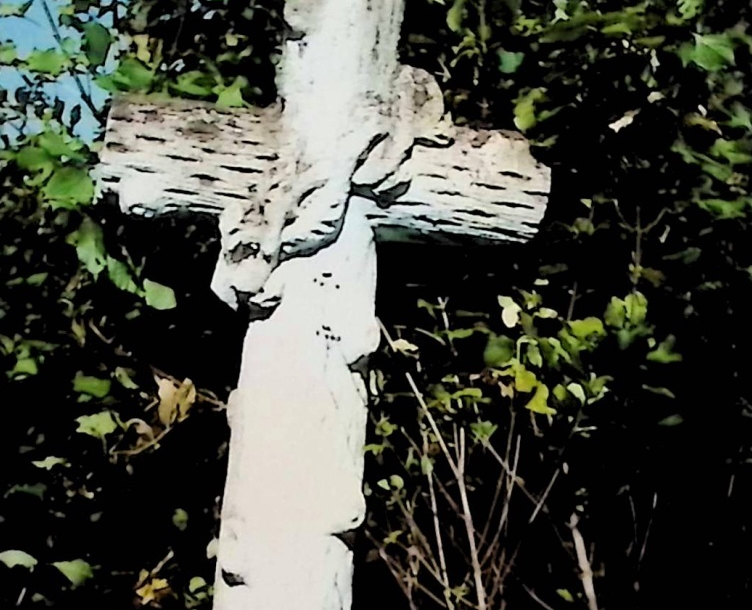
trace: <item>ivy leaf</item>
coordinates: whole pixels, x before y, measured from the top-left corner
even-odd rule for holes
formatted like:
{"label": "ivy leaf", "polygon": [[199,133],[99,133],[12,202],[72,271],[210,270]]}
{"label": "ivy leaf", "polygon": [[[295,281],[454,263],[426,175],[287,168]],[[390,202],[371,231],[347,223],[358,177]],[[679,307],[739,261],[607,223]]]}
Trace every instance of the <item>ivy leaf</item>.
{"label": "ivy leaf", "polygon": [[470,425],[471,430],[476,440],[481,443],[488,442],[491,436],[495,433],[499,426],[488,421],[473,422]]}
{"label": "ivy leaf", "polygon": [[491,335],[486,345],[483,356],[485,365],[492,368],[499,368],[508,363],[514,357],[515,351],[515,342],[509,337],[502,335],[501,336]]}
{"label": "ivy leaf", "polygon": [[708,34],[704,35],[694,34],[694,45],[687,43],[681,47],[678,52],[680,57],[685,65],[692,63],[709,72],[716,72],[727,66],[735,64],[734,47],[733,39],[727,34]]}
{"label": "ivy leaf", "polygon": [[86,269],[96,278],[99,274],[107,265],[107,258],[105,252],[102,229],[88,217],[83,220],[79,228],[73,233],[66,238],[66,242],[71,245],[75,246],[77,253],[79,259]]}
{"label": "ivy leaf", "polygon": [[17,566],[21,566],[31,570],[37,565],[38,561],[31,555],[21,550],[7,550],[0,553],[0,562],[4,564],[9,568],[12,568]]}
{"label": "ivy leaf", "polygon": [[57,77],[69,66],[69,58],[56,50],[48,49],[50,50],[35,50],[30,53],[26,60],[26,67],[32,72],[43,74],[53,77]]}
{"label": "ivy leaf", "polygon": [[83,25],[84,47],[85,53],[89,62],[92,67],[98,67],[104,64],[107,57],[112,40],[109,30],[98,22],[91,21]]}
{"label": "ivy leaf", "polygon": [[71,561],[55,562],[51,564],[60,571],[70,582],[75,587],[79,586],[89,579],[93,577],[93,573],[92,568],[89,563],[81,559],[76,559]]}
{"label": "ivy leaf", "polygon": [[75,418],[79,425],[76,431],[99,439],[104,440],[105,436],[113,432],[117,429],[117,425],[110,411],[103,411],[96,414]]}
{"label": "ivy leaf", "polygon": [[92,396],[96,398],[104,398],[109,394],[111,387],[111,381],[108,379],[103,379],[91,376],[87,376],[83,375],[79,372],[74,379],[73,384],[74,391]]}
{"label": "ivy leaf", "polygon": [[81,205],[86,205],[92,202],[94,195],[94,183],[87,171],[82,168],[66,166],[56,169],[48,182],[43,189],[42,193],[53,209],[63,208],[71,209]]}
{"label": "ivy leaf", "polygon": [[171,288],[148,279],[143,282],[144,286],[146,304],[158,310],[168,310],[176,307],[176,300],[174,292]]}

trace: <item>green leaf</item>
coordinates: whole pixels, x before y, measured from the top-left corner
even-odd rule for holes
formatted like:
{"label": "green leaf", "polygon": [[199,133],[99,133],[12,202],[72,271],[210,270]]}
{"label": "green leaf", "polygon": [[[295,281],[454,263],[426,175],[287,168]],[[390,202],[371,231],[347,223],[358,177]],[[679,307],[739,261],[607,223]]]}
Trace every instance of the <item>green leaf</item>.
{"label": "green leaf", "polygon": [[92,568],[89,563],[81,559],[76,559],[71,561],[55,562],[51,564],[60,571],[70,582],[75,587],[79,586],[89,579],[93,578],[93,573]]}
{"label": "green leaf", "polygon": [[22,358],[18,358],[13,368],[10,372],[11,378],[17,378],[38,375],[38,365],[36,360],[31,357],[24,357]]}
{"label": "green leaf", "polygon": [[64,458],[50,456],[42,460],[36,461],[32,461],[32,464],[37,467],[46,470],[51,470],[54,466],[65,465],[68,463]]}
{"label": "green leaf", "polygon": [[731,200],[716,198],[711,198],[698,200],[697,203],[700,208],[712,214],[721,220],[727,220],[746,217],[746,209],[750,206],[750,199],[745,197]]}
{"label": "green leaf", "polygon": [[78,161],[83,161],[87,158],[80,152],[81,144],[76,142],[68,142],[61,134],[48,130],[40,134],[36,139],[36,144],[45,152],[52,157],[58,159],[65,158]]}
{"label": "green leaf", "polygon": [[518,97],[515,103],[514,114],[514,122],[517,128],[523,132],[529,130],[537,124],[540,118],[537,113],[536,106],[538,103],[546,100],[546,88],[539,87],[530,90]]}
{"label": "green leaf", "polygon": [[83,375],[79,372],[76,376],[73,382],[73,388],[76,392],[90,395],[97,398],[103,398],[109,394],[111,387],[111,381],[108,379],[103,379],[91,376],[87,376]]}
{"label": "green leaf", "polygon": [[695,18],[701,11],[704,5],[704,0],[678,0],[677,5],[681,17],[685,20],[689,20]]}
{"label": "green leaf", "polygon": [[179,93],[201,98],[205,98],[211,96],[217,84],[216,78],[212,75],[198,70],[193,70],[181,74],[170,86],[171,89]]}
{"label": "green leaf", "polygon": [[656,387],[650,386],[643,384],[642,389],[655,394],[667,397],[667,398],[676,399],[676,395],[667,388],[663,387]]}
{"label": "green leaf", "polygon": [[12,568],[17,566],[21,566],[31,570],[36,566],[38,562],[34,557],[23,551],[19,550],[7,550],[0,553],[0,562],[4,564],[9,568]]}
{"label": "green leaf", "polygon": [[19,4],[3,3],[0,7],[0,17],[23,17],[29,9],[33,3],[33,0],[27,0],[28,1]]}
{"label": "green leaf", "polygon": [[117,425],[110,411],[103,411],[96,414],[75,418],[79,425],[76,431],[85,434],[104,440],[105,436],[113,432],[117,429]]}
{"label": "green leaf", "polygon": [[29,71],[46,75],[56,77],[66,70],[70,63],[68,57],[57,51],[51,49],[49,50],[35,50],[30,53],[25,62]]}
{"label": "green leaf", "polygon": [[579,384],[572,382],[565,386],[567,390],[580,401],[581,404],[584,405],[586,401],[586,396],[583,387]]}
{"label": "green leaf", "polygon": [[243,107],[246,105],[242,95],[242,91],[248,84],[247,78],[241,77],[237,77],[231,86],[222,89],[219,93],[216,103],[218,107],[233,108]]}
{"label": "green leaf", "polygon": [[629,321],[634,325],[644,324],[647,316],[647,298],[641,293],[636,291],[628,295],[624,300],[626,308],[626,315]]}
{"label": "green leaf", "polygon": [[42,483],[37,483],[33,485],[25,484],[12,486],[5,494],[4,498],[16,493],[24,493],[38,498],[43,501],[47,486]]}
{"label": "green leaf", "polygon": [[576,338],[585,339],[592,335],[605,336],[605,331],[603,323],[599,318],[593,317],[589,317],[582,320],[574,320],[569,322],[570,329]]}
{"label": "green leaf", "polygon": [[187,527],[189,518],[188,514],[185,510],[181,508],[177,508],[174,512],[172,519],[172,521],[176,528],[183,532]]}
{"label": "green leaf", "polygon": [[86,269],[96,278],[99,274],[107,265],[107,258],[105,252],[102,229],[87,216],[77,230],[66,237],[66,242],[71,245],[75,246],[77,253],[79,259]]}
{"label": "green leaf", "polygon": [[478,442],[487,442],[494,433],[498,429],[498,425],[492,423],[488,421],[472,422],[470,426],[473,435]]}
{"label": "green leaf", "polygon": [[694,46],[686,44],[679,48],[679,54],[685,64],[692,63],[709,72],[716,72],[727,66],[735,64],[734,47],[734,42],[729,34],[708,34],[702,35],[694,34]]}
{"label": "green leaf", "polygon": [[518,324],[520,315],[522,308],[511,297],[503,296],[498,296],[498,302],[502,309],[502,320],[507,328],[512,328]]}
{"label": "green leaf", "polygon": [[447,13],[446,22],[450,30],[456,33],[461,33],[465,12],[465,6],[466,0],[454,0],[453,4]]}
{"label": "green leaf", "polygon": [[498,50],[499,62],[499,70],[504,74],[512,74],[516,72],[524,61],[525,56],[525,52],[509,52],[502,50]]}
{"label": "green leaf", "polygon": [[121,62],[113,74],[110,75],[97,77],[95,80],[100,87],[110,92],[125,91],[133,92],[147,90],[150,88],[154,79],[154,73],[146,65],[134,58],[128,57]]}
{"label": "green leaf", "polygon": [[107,255],[107,269],[108,277],[117,288],[137,295],[140,291],[134,280],[129,268],[124,262]]}
{"label": "green leaf", "polygon": [[539,384],[532,399],[527,403],[526,408],[535,413],[546,415],[552,415],[556,413],[556,410],[550,407],[547,402],[549,395],[549,391],[548,387],[542,384]]}
{"label": "green leaf", "polygon": [[18,57],[16,48],[11,42],[8,42],[0,44],[0,66],[5,65],[11,65],[16,61]]}
{"label": "green leaf", "polygon": [[92,67],[98,67],[104,64],[107,57],[112,40],[108,29],[96,21],[91,21],[83,25],[84,47],[85,53]]}
{"label": "green leaf", "polygon": [[168,310],[176,307],[176,300],[174,292],[171,288],[147,279],[144,282],[145,297],[147,305],[158,310]]}
{"label": "green leaf", "polygon": [[530,364],[536,367],[542,367],[543,363],[542,355],[540,349],[537,344],[533,343],[527,343],[527,358]]}
{"label": "green leaf", "polygon": [[128,370],[122,367],[117,367],[114,374],[116,379],[124,388],[133,390],[138,389],[138,385],[133,381]]}
{"label": "green leaf", "polygon": [[39,147],[33,146],[23,146],[15,157],[16,164],[22,169],[34,172],[41,172],[46,177],[52,173],[54,166],[54,161],[46,151]]}
{"label": "green leaf", "polygon": [[658,425],[667,427],[671,427],[682,424],[684,421],[683,417],[679,414],[674,414],[663,419],[658,422]]}
{"label": "green leaf", "polygon": [[675,343],[675,337],[671,334],[667,339],[660,343],[656,349],[647,354],[647,360],[654,362],[665,364],[679,362],[683,360],[682,355],[672,351]]}
{"label": "green leaf", "polygon": [[538,384],[537,376],[533,372],[526,369],[523,365],[519,365],[515,371],[515,387],[518,391],[527,393],[532,391]]}
{"label": "green leaf", "polygon": [[571,603],[575,601],[573,596],[568,590],[564,589],[557,589],[556,592],[562,599],[566,601]]}
{"label": "green leaf", "polygon": [[74,208],[80,205],[86,205],[92,202],[94,195],[94,183],[87,171],[81,168],[67,166],[56,169],[49,181],[45,186],[42,192],[53,209],[62,208]]}

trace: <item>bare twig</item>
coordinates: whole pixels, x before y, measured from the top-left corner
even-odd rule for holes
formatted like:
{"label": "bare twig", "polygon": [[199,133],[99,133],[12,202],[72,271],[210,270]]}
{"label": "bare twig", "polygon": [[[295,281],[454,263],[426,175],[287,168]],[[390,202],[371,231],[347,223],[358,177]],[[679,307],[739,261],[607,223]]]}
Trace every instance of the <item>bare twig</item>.
{"label": "bare twig", "polygon": [[569,525],[572,532],[573,539],[584,592],[588,603],[588,610],[599,610],[593,580],[593,573],[590,561],[588,557],[585,543],[582,535],[578,528],[579,517],[574,512],[570,518]]}

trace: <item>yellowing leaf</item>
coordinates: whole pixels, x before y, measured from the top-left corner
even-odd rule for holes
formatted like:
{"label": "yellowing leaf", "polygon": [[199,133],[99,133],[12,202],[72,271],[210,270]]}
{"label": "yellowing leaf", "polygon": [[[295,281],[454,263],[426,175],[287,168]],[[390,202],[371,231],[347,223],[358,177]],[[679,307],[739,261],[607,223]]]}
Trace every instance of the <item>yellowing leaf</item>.
{"label": "yellowing leaf", "polygon": [[188,514],[185,510],[181,508],[177,508],[174,512],[172,519],[173,524],[181,531],[184,531],[187,527],[189,518]]}
{"label": "yellowing leaf", "polygon": [[37,467],[46,470],[51,470],[54,466],[63,465],[67,465],[67,461],[63,458],[50,456],[43,460],[37,461],[32,461],[32,464]]}
{"label": "yellowing leaf", "polygon": [[542,384],[539,384],[532,399],[527,403],[526,408],[535,413],[546,415],[552,415],[556,413],[556,410],[548,406],[547,402],[549,395],[549,391],[548,387]]}
{"label": "yellowing leaf", "polygon": [[393,342],[392,346],[394,350],[400,353],[407,355],[413,354],[417,353],[419,348],[415,345],[408,341],[404,339],[398,339]]}
{"label": "yellowing leaf", "polygon": [[195,387],[190,379],[186,379],[178,385],[173,380],[166,378],[157,378],[159,402],[158,409],[158,416],[161,423],[167,427],[171,426],[176,420],[181,421],[186,418],[191,407],[195,403],[197,396],[197,392]]}
{"label": "yellowing leaf", "polygon": [[521,392],[531,392],[536,386],[538,382],[536,375],[531,371],[527,370],[524,366],[520,365],[516,370],[515,375],[515,388]]}
{"label": "yellowing leaf", "polygon": [[85,434],[101,439],[104,439],[106,435],[112,433],[117,429],[117,425],[110,411],[103,411],[94,415],[82,416],[75,419],[79,424],[76,431]]}
{"label": "yellowing leaf", "polygon": [[154,578],[136,590],[136,594],[140,599],[142,605],[148,605],[152,602],[157,601],[167,595],[171,592],[169,583],[166,579],[160,578]]}
{"label": "yellowing leaf", "polygon": [[589,317],[582,320],[574,320],[569,322],[569,325],[574,336],[580,339],[584,339],[594,334],[600,336],[605,335],[605,330],[602,322],[599,318],[593,317]]}
{"label": "yellowing leaf", "polygon": [[508,328],[512,328],[518,324],[521,311],[521,307],[511,297],[503,296],[498,296],[498,302],[502,309],[502,320]]}

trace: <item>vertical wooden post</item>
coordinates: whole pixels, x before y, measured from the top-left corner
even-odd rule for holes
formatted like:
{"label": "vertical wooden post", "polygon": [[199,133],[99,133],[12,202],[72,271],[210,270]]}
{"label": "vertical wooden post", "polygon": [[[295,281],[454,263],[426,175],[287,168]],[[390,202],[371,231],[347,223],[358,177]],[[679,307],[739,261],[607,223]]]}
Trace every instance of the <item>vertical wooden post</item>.
{"label": "vertical wooden post", "polygon": [[358,526],[364,517],[362,477],[367,398],[364,383],[349,367],[376,348],[380,339],[375,317],[376,258],[371,228],[355,200],[351,205],[339,239],[311,257],[292,259],[278,268],[269,280],[282,295],[281,303],[269,319],[251,323],[245,340],[241,376],[228,408],[231,426],[230,461],[222,514],[215,605],[216,610],[325,610],[345,610],[351,606],[351,553],[335,535]]}

